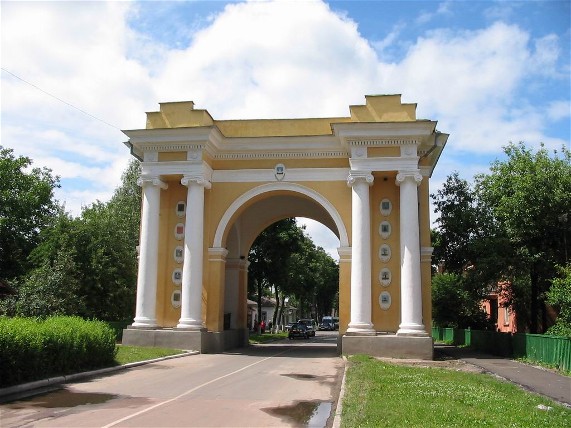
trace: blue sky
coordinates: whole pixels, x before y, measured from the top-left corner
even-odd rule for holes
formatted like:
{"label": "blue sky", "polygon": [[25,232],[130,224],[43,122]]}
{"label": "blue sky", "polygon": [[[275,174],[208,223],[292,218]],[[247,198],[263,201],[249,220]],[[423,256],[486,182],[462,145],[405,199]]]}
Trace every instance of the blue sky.
{"label": "blue sky", "polygon": [[[62,179],[56,196],[73,214],[79,214],[82,206],[109,198],[130,158],[121,129],[144,128],[146,111],[156,110],[159,102],[192,100],[216,119],[348,115],[348,104],[363,104],[365,94],[401,93],[404,102],[418,103],[417,117],[438,121],[438,129],[451,135],[432,179],[433,191],[456,169],[466,180],[488,169],[490,162],[502,155],[502,145],[523,140],[529,147],[570,145],[570,60],[571,18],[570,1],[288,1],[237,2],[205,1],[150,2],[1,2],[1,144],[33,159],[36,166],[47,166]],[[333,253],[339,241],[310,222],[307,228],[318,244]]]}

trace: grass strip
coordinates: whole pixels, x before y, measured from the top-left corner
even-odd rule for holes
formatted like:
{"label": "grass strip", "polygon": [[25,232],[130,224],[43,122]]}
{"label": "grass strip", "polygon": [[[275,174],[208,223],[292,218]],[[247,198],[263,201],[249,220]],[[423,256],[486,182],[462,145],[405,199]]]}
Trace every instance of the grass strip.
{"label": "grass strip", "polygon": [[251,333],[249,337],[249,344],[258,344],[265,343],[277,340],[286,339],[288,336],[288,332],[281,332],[279,333],[265,333],[263,334]]}
{"label": "grass strip", "polygon": [[[342,427],[461,427],[570,427],[571,410],[548,399],[525,391],[510,383],[501,381],[489,375],[484,374],[463,372],[439,368],[425,368],[396,365],[380,361],[368,356],[357,355],[349,358],[346,382],[346,390],[343,402]],[[537,406],[549,406],[551,410],[542,410]]]}
{"label": "grass strip", "polygon": [[115,358],[115,362],[120,365],[136,362],[149,360],[182,353],[183,351],[175,349],[165,348],[144,347],[134,346],[117,345],[117,353]]}

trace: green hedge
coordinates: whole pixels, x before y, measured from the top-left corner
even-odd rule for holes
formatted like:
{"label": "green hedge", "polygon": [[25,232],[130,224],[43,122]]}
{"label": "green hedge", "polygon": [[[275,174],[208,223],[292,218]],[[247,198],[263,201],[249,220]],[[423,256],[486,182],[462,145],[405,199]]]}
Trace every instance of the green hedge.
{"label": "green hedge", "polygon": [[0,317],[0,387],[8,386],[75,372],[108,366],[113,364],[116,351],[114,330],[106,323],[98,321],[89,321],[76,317],[53,317],[45,319]]}

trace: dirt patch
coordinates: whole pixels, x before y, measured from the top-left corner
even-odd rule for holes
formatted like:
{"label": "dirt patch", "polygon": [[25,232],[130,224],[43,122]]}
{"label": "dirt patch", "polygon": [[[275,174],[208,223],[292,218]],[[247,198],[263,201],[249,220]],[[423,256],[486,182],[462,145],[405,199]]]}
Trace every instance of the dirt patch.
{"label": "dirt patch", "polygon": [[479,373],[483,373],[486,371],[481,368],[438,351],[435,348],[434,360],[405,359],[401,359],[377,357],[378,360],[387,362],[392,364],[428,368],[441,368],[458,371]]}

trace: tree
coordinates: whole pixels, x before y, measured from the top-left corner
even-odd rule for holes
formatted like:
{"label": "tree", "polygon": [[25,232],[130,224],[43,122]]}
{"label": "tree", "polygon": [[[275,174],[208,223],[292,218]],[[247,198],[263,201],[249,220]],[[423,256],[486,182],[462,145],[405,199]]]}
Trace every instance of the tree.
{"label": "tree", "polygon": [[292,297],[291,301],[299,307],[302,314],[310,313],[313,318],[319,314],[330,313],[338,290],[338,265],[321,247],[317,247],[296,223],[294,218],[279,221],[266,228],[258,237],[253,244],[249,254],[249,292],[258,296],[258,313],[261,313],[261,297],[266,290],[272,292],[276,300],[276,309],[274,313],[273,326],[279,319],[279,314],[283,305],[285,296]]}
{"label": "tree", "polygon": [[434,257],[437,263],[443,263],[447,272],[462,273],[473,260],[473,247],[475,238],[479,235],[480,215],[474,193],[467,181],[460,178],[458,172],[453,172],[446,180],[441,189],[430,196],[434,199],[435,210],[439,215],[435,222],[438,228],[433,232],[434,243]]}
{"label": "tree", "polygon": [[274,223],[264,230],[255,240],[250,250],[248,259],[250,262],[248,278],[250,292],[257,294],[258,314],[262,314],[262,298],[265,288],[272,291],[276,300],[276,310],[274,316],[273,325],[275,325],[278,311],[283,299],[280,298],[280,286],[287,283],[288,261],[291,254],[299,249],[303,233],[297,226],[294,218],[288,218]]}
{"label": "tree", "polygon": [[77,267],[74,260],[74,248],[66,248],[59,251],[53,263],[46,260],[43,265],[31,271],[29,275],[25,277],[19,289],[19,294],[15,304],[14,315],[29,317],[43,317],[59,315],[82,315],[85,311],[84,302],[79,292],[80,288],[80,282],[77,273]]}
{"label": "tree", "polygon": [[[85,317],[106,320],[121,320],[133,317],[136,289],[137,261],[136,243],[138,239],[140,216],[140,191],[136,184],[139,168],[139,163],[133,160],[123,175],[121,186],[117,189],[109,202],[103,203],[98,201],[83,209],[80,217],[74,218],[61,210],[50,226],[43,229],[40,235],[40,243],[30,255],[31,262],[40,269],[54,265],[62,253],[69,254],[70,263],[75,268],[66,270],[67,276],[60,279],[62,287],[79,283],[78,287],[68,287],[74,290],[76,301],[83,303],[76,308],[65,307],[65,311],[73,310],[70,314],[78,314]],[[48,292],[39,276],[35,282],[23,281],[27,285],[27,289],[22,289],[18,301],[20,312],[31,300],[23,298],[28,291],[34,289],[39,298]]]}
{"label": "tree", "polygon": [[483,203],[487,208],[513,249],[503,261],[504,268],[500,273],[514,286],[511,291],[514,301],[526,294],[516,283],[529,284],[529,328],[532,333],[546,330],[545,292],[549,289],[550,279],[556,276],[556,265],[566,264],[567,250],[567,237],[571,235],[571,223],[568,217],[571,207],[571,152],[564,147],[559,155],[556,151],[551,155],[543,147],[535,153],[522,144],[511,144],[503,149],[507,159],[502,161],[497,160],[491,166],[489,174],[477,176],[477,190]]}
{"label": "tree", "polygon": [[480,305],[480,301],[472,295],[469,289],[466,289],[463,277],[461,275],[453,273],[444,273],[433,276],[432,285],[433,321],[436,326],[440,327],[490,329],[493,326],[488,319],[486,314]]}
{"label": "tree", "polygon": [[571,264],[568,264],[564,267],[559,267],[560,277],[554,278],[551,282],[551,287],[547,294],[547,302],[558,310],[558,314],[555,325],[551,326],[547,332],[548,334],[564,336],[571,336]]}
{"label": "tree", "polygon": [[58,209],[58,205],[54,198],[53,190],[59,186],[59,178],[53,176],[50,170],[46,168],[31,168],[32,160],[24,156],[14,157],[13,150],[0,147],[0,279],[11,280],[23,274],[29,269],[28,256],[38,243],[40,231],[50,223]]}

